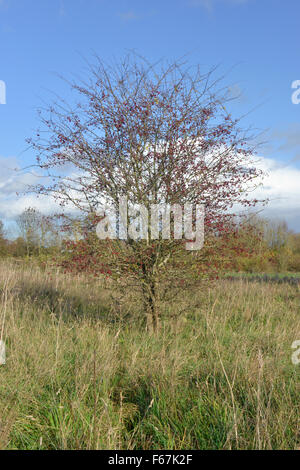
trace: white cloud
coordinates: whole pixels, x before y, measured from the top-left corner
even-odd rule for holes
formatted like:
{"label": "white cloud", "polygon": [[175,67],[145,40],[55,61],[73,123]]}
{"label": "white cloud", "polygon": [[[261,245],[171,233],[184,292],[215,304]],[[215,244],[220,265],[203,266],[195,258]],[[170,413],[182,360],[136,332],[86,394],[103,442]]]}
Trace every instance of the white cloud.
{"label": "white cloud", "polygon": [[[268,206],[264,208],[262,215],[273,218],[285,219],[291,228],[300,231],[300,168],[294,165],[276,161],[274,159],[261,157],[257,166],[268,174],[263,181],[263,187],[257,188],[252,196],[258,199],[270,199]],[[38,197],[34,194],[21,194],[17,197],[16,192],[21,192],[25,190],[27,184],[39,183],[39,176],[29,171],[25,172],[21,172],[16,158],[0,158],[0,166],[1,170],[0,183],[0,219],[8,221],[13,219],[25,209],[32,206],[45,214],[50,214],[57,211],[61,213],[61,207],[49,196],[42,196]]]}
{"label": "white cloud", "polygon": [[[22,171],[16,158],[12,157],[4,158],[0,156],[0,166],[1,170],[0,181],[0,219],[11,220],[21,213],[25,209],[29,207],[34,207],[46,214],[49,214],[58,209],[58,206],[52,198],[48,197],[42,197],[38,198],[35,194],[22,194],[26,189],[27,185],[37,184],[40,180],[40,176],[35,171]],[[22,193],[18,196],[16,193]]]}
{"label": "white cloud", "polygon": [[292,165],[287,165],[281,161],[281,163],[269,158],[262,158],[258,166],[268,173],[263,180],[263,186],[257,189],[254,194],[259,199],[269,199],[269,203],[262,213],[267,217],[282,219],[286,220],[291,228],[300,231],[300,187],[299,183],[300,179],[300,169]]}

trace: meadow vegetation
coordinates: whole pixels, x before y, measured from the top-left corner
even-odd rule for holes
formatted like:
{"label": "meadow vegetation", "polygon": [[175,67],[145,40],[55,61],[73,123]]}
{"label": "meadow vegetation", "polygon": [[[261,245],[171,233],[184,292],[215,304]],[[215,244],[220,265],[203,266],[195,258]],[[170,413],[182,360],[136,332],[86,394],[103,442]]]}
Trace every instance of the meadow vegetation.
{"label": "meadow vegetation", "polygon": [[162,325],[160,333],[149,335],[144,324],[144,317],[138,295],[130,289],[119,294],[118,289],[103,277],[95,279],[82,275],[64,274],[54,267],[39,267],[34,261],[23,262],[4,259],[0,264],[1,324],[7,349],[7,364],[0,367],[0,449],[300,449],[299,367],[291,362],[291,343],[298,338],[300,329],[298,285],[221,280],[201,285],[162,307]]}

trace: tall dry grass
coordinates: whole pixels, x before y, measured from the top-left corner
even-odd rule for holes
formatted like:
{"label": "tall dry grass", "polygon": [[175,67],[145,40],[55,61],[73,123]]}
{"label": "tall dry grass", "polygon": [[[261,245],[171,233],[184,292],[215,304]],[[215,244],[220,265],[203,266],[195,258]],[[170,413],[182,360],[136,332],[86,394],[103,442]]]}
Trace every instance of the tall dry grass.
{"label": "tall dry grass", "polygon": [[114,289],[111,294],[105,281],[90,281],[83,278],[62,275],[58,271],[44,272],[34,265],[3,262],[0,266],[1,309],[0,322],[7,349],[7,364],[0,367],[0,449],[296,449],[300,447],[299,367],[291,362],[292,342],[300,338],[299,289],[295,286],[222,281],[210,287],[187,293],[164,307],[165,316],[160,336],[151,336],[145,331],[139,300],[133,291],[120,295]]}

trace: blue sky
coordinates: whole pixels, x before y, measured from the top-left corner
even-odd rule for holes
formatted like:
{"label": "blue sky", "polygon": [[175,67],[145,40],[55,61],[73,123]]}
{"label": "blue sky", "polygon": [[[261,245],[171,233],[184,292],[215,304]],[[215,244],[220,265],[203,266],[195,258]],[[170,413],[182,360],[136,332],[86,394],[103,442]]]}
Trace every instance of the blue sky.
{"label": "blue sky", "polygon": [[51,91],[63,96],[69,96],[65,84],[57,77],[58,73],[68,78],[85,75],[84,57],[91,61],[94,52],[107,61],[120,58],[132,48],[152,61],[162,58],[174,59],[186,54],[189,64],[202,64],[205,70],[219,63],[221,73],[227,73],[226,83],[232,87],[233,93],[242,92],[241,97],[233,107],[237,116],[252,110],[244,122],[266,131],[267,145],[260,150],[263,166],[269,170],[270,177],[266,180],[264,194],[273,198],[267,214],[287,218],[290,227],[300,231],[300,145],[300,106],[292,103],[292,82],[300,79],[300,0],[154,0],[148,1],[124,0],[0,0],[0,79],[6,83],[6,104],[0,106],[0,218],[10,220],[28,205],[33,205],[45,211],[51,211],[51,201],[36,202],[33,196],[16,197],[15,192],[32,179],[29,173],[16,174],[11,168],[27,166],[34,161],[34,156],[25,143],[25,138],[31,135],[38,124],[35,108],[52,99]]}

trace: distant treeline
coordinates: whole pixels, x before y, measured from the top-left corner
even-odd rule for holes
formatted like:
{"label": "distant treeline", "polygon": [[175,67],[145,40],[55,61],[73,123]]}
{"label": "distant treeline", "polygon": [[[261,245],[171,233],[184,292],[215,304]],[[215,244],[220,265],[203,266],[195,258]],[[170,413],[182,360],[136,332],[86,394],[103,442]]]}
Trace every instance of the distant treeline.
{"label": "distant treeline", "polygon": [[[76,255],[76,243],[80,242],[80,250],[85,243],[90,247],[94,243],[102,244],[95,235],[95,227],[89,218],[82,219],[69,216],[46,217],[34,208],[27,208],[16,220],[16,235],[14,239],[9,239],[6,235],[3,223],[0,220],[0,257],[29,258],[36,258],[42,261],[53,259],[65,259],[68,243],[72,240],[73,252],[69,258],[71,262]],[[276,222],[252,215],[248,217],[247,222],[240,225],[239,229],[232,235],[230,242],[234,248],[228,271],[243,272],[265,272],[300,272],[300,233],[295,233],[287,228],[287,224],[283,221]]]}

